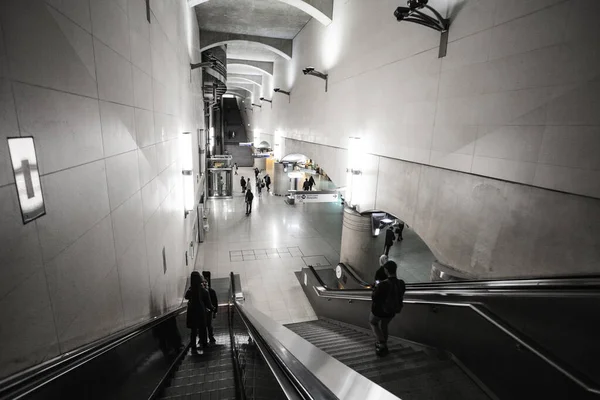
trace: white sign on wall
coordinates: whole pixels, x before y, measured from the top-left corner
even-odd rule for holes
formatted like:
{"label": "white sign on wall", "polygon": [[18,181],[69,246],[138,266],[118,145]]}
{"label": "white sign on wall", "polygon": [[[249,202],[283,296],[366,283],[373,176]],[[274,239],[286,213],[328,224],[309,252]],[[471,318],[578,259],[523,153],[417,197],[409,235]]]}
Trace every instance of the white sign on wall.
{"label": "white sign on wall", "polygon": [[338,193],[313,193],[306,192],[295,194],[295,203],[310,203],[331,202],[335,202],[339,201],[339,197]]}

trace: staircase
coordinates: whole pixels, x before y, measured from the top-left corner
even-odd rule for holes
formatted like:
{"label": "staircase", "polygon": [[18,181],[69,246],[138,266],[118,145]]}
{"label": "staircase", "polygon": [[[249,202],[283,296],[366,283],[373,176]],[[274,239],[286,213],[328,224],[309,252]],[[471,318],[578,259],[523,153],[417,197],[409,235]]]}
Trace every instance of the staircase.
{"label": "staircase", "polygon": [[285,326],[328,354],[400,398],[404,400],[441,399],[473,400],[490,399],[475,382],[446,354],[397,339],[390,338],[388,345],[390,353],[384,357],[378,357],[375,353],[375,342],[373,335],[360,328],[325,320],[309,321]]}

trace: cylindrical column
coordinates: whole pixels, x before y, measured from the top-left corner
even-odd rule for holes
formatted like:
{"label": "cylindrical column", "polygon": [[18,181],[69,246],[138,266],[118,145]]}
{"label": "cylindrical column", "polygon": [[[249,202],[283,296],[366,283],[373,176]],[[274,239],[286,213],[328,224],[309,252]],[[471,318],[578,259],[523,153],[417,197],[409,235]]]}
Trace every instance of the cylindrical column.
{"label": "cylindrical column", "polygon": [[377,237],[373,237],[371,223],[371,215],[361,215],[349,207],[345,207],[344,210],[340,260],[344,263],[350,265],[363,280],[367,282],[372,281],[376,271],[379,267],[378,260],[382,252],[377,242]]}
{"label": "cylindrical column", "polygon": [[284,170],[284,164],[280,163],[274,163],[274,172],[272,177],[273,193],[279,196],[283,196],[288,194],[289,184],[289,178]]}

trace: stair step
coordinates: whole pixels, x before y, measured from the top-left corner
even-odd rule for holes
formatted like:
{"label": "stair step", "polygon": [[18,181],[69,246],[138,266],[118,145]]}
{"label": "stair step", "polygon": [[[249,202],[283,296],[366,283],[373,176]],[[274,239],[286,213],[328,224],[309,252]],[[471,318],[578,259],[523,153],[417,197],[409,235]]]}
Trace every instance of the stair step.
{"label": "stair step", "polygon": [[374,356],[379,359],[370,359],[361,363],[357,362],[352,364],[348,363],[347,365],[356,371],[362,374],[378,370],[385,371],[405,365],[408,363],[414,363],[428,360],[427,355],[423,353],[413,353],[400,358],[383,357]]}
{"label": "stair step", "polygon": [[[319,348],[327,352],[333,352],[350,347],[353,349],[360,348],[374,348],[375,343],[375,339],[371,337],[366,337],[359,340],[354,340],[350,342],[320,345]],[[390,342],[389,347],[393,346],[396,348],[410,348],[399,342]]]}
{"label": "stair step", "polygon": [[320,343],[333,342],[338,341],[344,339],[356,339],[364,337],[368,337],[368,335],[361,333],[357,332],[355,333],[347,334],[332,333],[324,334],[309,336],[299,335],[306,340],[312,343]]}
{"label": "stair step", "polygon": [[405,364],[398,368],[391,368],[381,372],[373,371],[362,374],[366,377],[376,383],[378,383],[407,378],[417,375],[429,373],[434,371],[438,371],[454,367],[456,365],[451,361],[432,362],[431,360],[422,360],[417,362]]}
{"label": "stair step", "polygon": [[[373,348],[366,349],[359,352],[354,353],[350,354],[330,354],[335,358],[351,367],[352,367],[358,363],[374,360],[381,358],[376,355],[374,345]],[[412,354],[412,356],[408,358],[425,357],[427,356],[421,352],[416,352],[411,349],[398,349],[393,347],[389,347],[390,350],[394,355],[389,358],[400,359],[405,358]]]}

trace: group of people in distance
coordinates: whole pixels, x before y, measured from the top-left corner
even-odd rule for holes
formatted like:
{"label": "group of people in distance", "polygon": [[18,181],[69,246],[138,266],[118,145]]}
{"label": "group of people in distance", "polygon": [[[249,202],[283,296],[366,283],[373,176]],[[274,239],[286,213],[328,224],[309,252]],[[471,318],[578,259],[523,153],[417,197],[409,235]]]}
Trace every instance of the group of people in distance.
{"label": "group of people in distance", "polygon": [[303,183],[303,191],[312,191],[314,185],[315,187],[316,183],[312,175],[308,178],[305,178],[305,180]]}
{"label": "group of people in distance", "polygon": [[[251,188],[250,178],[244,178],[244,176],[241,176],[240,181],[241,188],[243,193],[245,197],[246,209],[246,215],[250,215],[252,210],[252,203],[254,198],[254,194],[252,193]],[[264,178],[260,178],[260,170],[256,167],[254,171],[255,173],[256,189],[259,197],[261,197],[262,189],[266,187],[268,193],[270,191],[271,179],[269,175],[265,173]]]}
{"label": "group of people in distance", "polygon": [[199,338],[199,344],[204,349],[209,347],[209,343],[214,345],[216,342],[212,324],[212,320],[217,317],[218,307],[218,300],[215,291],[211,288],[209,283],[210,273],[205,273],[206,276],[201,275],[198,271],[193,271],[190,276],[190,286],[186,292],[184,298],[188,300],[188,305],[186,319],[186,325],[191,331],[190,345],[192,354],[198,354],[197,349],[197,338]]}

